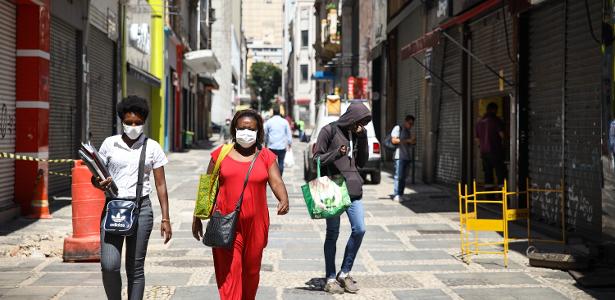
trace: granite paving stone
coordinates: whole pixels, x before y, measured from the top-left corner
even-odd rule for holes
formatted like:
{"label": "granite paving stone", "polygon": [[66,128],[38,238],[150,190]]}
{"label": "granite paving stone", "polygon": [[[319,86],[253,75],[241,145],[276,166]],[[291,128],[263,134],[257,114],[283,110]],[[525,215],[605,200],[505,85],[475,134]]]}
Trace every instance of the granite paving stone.
{"label": "granite paving stone", "polygon": [[457,240],[428,240],[426,241],[412,241],[411,244],[412,245],[418,249],[443,249],[460,248],[460,242]]}
{"label": "granite paving stone", "polygon": [[438,264],[431,264],[409,265],[402,265],[398,264],[392,265],[379,265],[378,267],[381,271],[386,272],[430,272],[453,271],[463,271],[468,269],[462,262],[457,264],[444,264],[446,265]]}
{"label": "granite paving stone", "polygon": [[[504,262],[503,258],[493,258],[489,259],[481,258],[474,258],[476,259],[472,259],[472,263],[476,263],[482,266],[483,268],[491,270],[500,270],[505,269]],[[513,261],[509,260],[507,269],[510,270],[516,270],[523,269],[523,266]]]}
{"label": "granite paving stone", "polygon": [[284,289],[282,295],[282,299],[287,300],[321,300],[334,299],[334,297],[324,292],[320,291],[315,291],[300,289]]}
{"label": "granite paving stone", "polygon": [[417,290],[412,290],[394,291],[393,293],[397,299],[402,300],[421,300],[425,299],[436,300],[447,300],[452,298],[440,289],[415,289]]}
{"label": "granite paving stone", "polygon": [[100,262],[84,263],[72,263],[54,262],[43,268],[43,272],[92,272],[90,273],[97,272],[101,272],[101,267]]}
{"label": "granite paving stone", "polygon": [[452,290],[462,298],[468,300],[499,299],[522,300],[533,299],[547,299],[551,300],[568,299],[561,294],[550,288],[545,288],[541,287],[535,288],[498,288],[480,288],[478,289],[462,288]]}
{"label": "granite paving stone", "polygon": [[435,274],[436,277],[448,286],[484,285],[486,286],[491,285],[507,285],[530,284],[539,284],[539,282],[524,273],[516,272],[491,272],[489,273],[459,273],[439,274]]}
{"label": "granite paving stone", "polygon": [[208,285],[206,286],[197,286],[177,287],[174,292],[170,299],[175,300],[203,299],[219,299],[218,291],[217,286],[213,285]]}
{"label": "granite paving stone", "polygon": [[63,300],[80,300],[84,299],[91,300],[106,300],[107,298],[103,287],[102,286],[98,287],[76,287],[72,288],[65,293],[60,299]]}
{"label": "granite paving stone", "polygon": [[201,248],[206,247],[200,242],[193,238],[179,238],[175,239],[175,238],[170,241],[170,249],[184,249]]}
{"label": "granite paving stone", "polygon": [[102,286],[102,276],[100,270],[99,272],[85,273],[62,273],[56,272],[43,274],[42,277],[37,280],[32,284],[35,286]]}
{"label": "granite paving stone", "polygon": [[0,274],[0,287],[11,287],[15,286],[19,284],[31,276],[31,274],[24,272],[3,272],[1,273]]}
{"label": "granite paving stone", "polygon": [[44,300],[51,299],[55,296],[61,291],[62,287],[38,287],[34,287],[22,288],[17,288],[9,289],[0,293],[2,293],[0,297],[2,300],[6,299],[11,300]]}
{"label": "granite paving stone", "polygon": [[369,254],[377,261],[399,261],[426,260],[449,260],[454,259],[451,255],[441,250],[419,250],[415,251],[411,250],[405,251],[391,251],[369,250]]}

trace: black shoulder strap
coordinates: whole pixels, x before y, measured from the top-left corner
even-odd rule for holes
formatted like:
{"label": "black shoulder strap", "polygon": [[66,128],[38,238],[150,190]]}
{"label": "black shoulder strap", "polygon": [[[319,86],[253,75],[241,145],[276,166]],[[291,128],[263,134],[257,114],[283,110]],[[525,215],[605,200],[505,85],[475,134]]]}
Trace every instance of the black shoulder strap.
{"label": "black shoulder strap", "polygon": [[136,190],[136,201],[140,201],[140,200],[142,196],[143,187],[144,173],[144,169],[146,153],[146,148],[148,139],[149,138],[145,137],[143,144],[141,152],[138,170],[138,178]]}
{"label": "black shoulder strap", "polygon": [[239,211],[243,201],[244,192],[248,182],[249,176],[257,159],[260,152],[260,150],[257,150],[253,159],[249,167],[248,171],[244,180],[244,182],[241,194],[235,210],[238,211]]}

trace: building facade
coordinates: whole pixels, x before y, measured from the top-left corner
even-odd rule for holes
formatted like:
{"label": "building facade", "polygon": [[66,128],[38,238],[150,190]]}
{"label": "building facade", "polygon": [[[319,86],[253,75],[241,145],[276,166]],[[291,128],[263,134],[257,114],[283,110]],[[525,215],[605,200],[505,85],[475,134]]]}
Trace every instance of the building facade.
{"label": "building facade", "polygon": [[314,13],[313,1],[305,1],[297,0],[294,5],[293,22],[289,29],[292,30],[291,38],[292,52],[289,58],[292,62],[293,67],[288,69],[294,74],[289,76],[293,81],[292,85],[293,107],[294,111],[293,116],[297,119],[303,120],[307,126],[312,127],[315,125],[315,105],[318,100],[316,97],[316,85],[313,76],[316,70],[316,62],[314,45],[316,34],[315,25],[316,23]]}
{"label": "building facade", "polygon": [[[405,114],[413,114],[416,118],[414,131],[417,137],[415,156],[418,180],[455,187],[458,182],[465,183],[475,182],[483,189],[484,178],[480,153],[476,139],[476,124],[482,117],[489,102],[497,104],[499,117],[505,122],[504,156],[507,168],[507,179],[511,189],[526,190],[526,181],[532,188],[564,190],[561,198],[553,194],[536,195],[532,199],[513,199],[510,205],[523,207],[528,200],[531,206],[531,218],[558,231],[563,223],[567,233],[589,243],[599,243],[614,237],[613,220],[612,148],[609,143],[612,71],[602,67],[612,63],[611,52],[599,49],[613,49],[601,17],[609,8],[604,8],[599,0],[584,1],[439,1],[433,5],[418,1],[388,1],[385,31],[381,16],[374,19],[377,32],[371,56],[374,76],[372,82],[374,94],[378,93],[382,118],[377,121],[382,135],[402,121]],[[386,30],[386,43],[382,40]]]}
{"label": "building facade", "polygon": [[269,62],[281,67],[283,58],[283,43],[284,17],[283,13],[284,9],[284,0],[242,0],[242,27],[246,38],[248,51],[247,56],[247,70],[249,71],[253,62]]}

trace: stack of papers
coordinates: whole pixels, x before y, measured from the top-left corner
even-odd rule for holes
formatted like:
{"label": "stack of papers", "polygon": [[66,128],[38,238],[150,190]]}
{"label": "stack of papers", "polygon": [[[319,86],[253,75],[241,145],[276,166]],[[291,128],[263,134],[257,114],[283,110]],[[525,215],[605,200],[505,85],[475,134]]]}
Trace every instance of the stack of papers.
{"label": "stack of papers", "polygon": [[[78,153],[94,176],[103,179],[109,178],[110,174],[103,161],[99,155],[95,147],[90,144],[92,143],[88,142],[86,143],[82,143],[79,148]],[[118,189],[115,183],[113,181],[108,188],[106,192],[112,197],[117,197],[118,193]]]}

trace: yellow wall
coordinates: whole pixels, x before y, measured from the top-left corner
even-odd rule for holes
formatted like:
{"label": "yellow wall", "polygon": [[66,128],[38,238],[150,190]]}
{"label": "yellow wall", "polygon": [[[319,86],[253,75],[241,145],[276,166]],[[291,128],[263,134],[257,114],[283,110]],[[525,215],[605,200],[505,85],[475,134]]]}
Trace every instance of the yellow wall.
{"label": "yellow wall", "polygon": [[165,90],[164,67],[164,21],[163,17],[165,4],[163,0],[147,0],[151,7],[151,15],[152,19],[151,26],[151,74],[157,77],[161,82],[161,88],[152,88],[151,102],[150,133],[150,138],[155,139],[164,149],[164,126],[165,122],[164,118],[165,114],[164,95]]}

